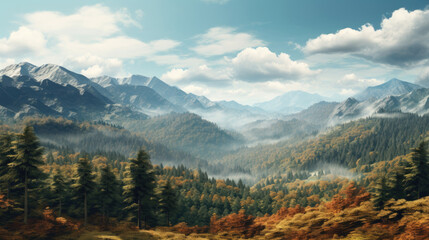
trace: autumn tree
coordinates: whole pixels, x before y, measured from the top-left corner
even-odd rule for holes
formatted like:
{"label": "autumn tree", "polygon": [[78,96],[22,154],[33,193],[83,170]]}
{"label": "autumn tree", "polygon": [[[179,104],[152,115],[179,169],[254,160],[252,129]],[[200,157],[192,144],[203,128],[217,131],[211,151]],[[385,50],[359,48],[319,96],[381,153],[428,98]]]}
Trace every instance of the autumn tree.
{"label": "autumn tree", "polygon": [[335,212],[339,212],[347,208],[359,206],[361,203],[370,199],[370,193],[366,192],[365,188],[359,186],[354,182],[352,180],[346,188],[340,191],[340,193],[334,196],[331,201],[325,204],[328,209],[330,209]]}
{"label": "autumn tree", "polygon": [[124,187],[125,202],[127,205],[126,210],[133,212],[136,219],[138,228],[141,228],[142,219],[144,219],[145,229],[149,221],[153,220],[154,200],[155,176],[152,165],[150,161],[150,156],[144,150],[140,150],[137,155],[137,158],[131,160],[125,181],[126,185]]}
{"label": "autumn tree", "polygon": [[83,199],[84,209],[84,224],[87,225],[88,209],[88,198],[95,188],[95,180],[94,182],[95,177],[92,173],[93,171],[92,166],[90,162],[87,158],[81,158],[78,163],[78,167],[77,174],[78,177],[77,182],[74,186],[75,186],[77,197]]}

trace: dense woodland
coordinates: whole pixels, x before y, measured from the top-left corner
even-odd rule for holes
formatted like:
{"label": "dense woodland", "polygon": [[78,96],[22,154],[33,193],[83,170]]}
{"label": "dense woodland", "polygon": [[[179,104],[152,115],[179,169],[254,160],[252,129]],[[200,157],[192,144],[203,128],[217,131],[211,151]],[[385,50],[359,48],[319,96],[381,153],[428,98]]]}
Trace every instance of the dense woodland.
{"label": "dense woodland", "polygon": [[198,115],[191,113],[171,113],[169,114],[152,118],[146,120],[130,121],[122,124],[134,132],[140,132],[149,139],[163,144],[173,149],[179,149],[183,151],[188,152],[198,157],[208,159],[214,159],[219,158],[219,155],[232,150],[235,146],[240,144],[243,140],[238,137],[234,134],[221,129],[213,123],[203,119]]}
{"label": "dense woodland", "polygon": [[[18,128],[23,125],[1,126],[0,156],[0,237],[10,239],[51,238],[66,234],[82,234],[85,229],[94,227],[119,233],[162,226],[178,234],[208,234],[221,238],[226,235],[257,238],[262,237],[294,239],[327,239],[336,238],[355,239],[361,237],[372,239],[425,239],[429,234],[429,170],[427,145],[424,141],[428,117],[410,116],[399,119],[368,119],[346,124],[310,142],[302,143],[293,151],[307,154],[307,158],[292,157],[296,169],[285,168],[283,173],[260,179],[252,188],[241,181],[214,179],[202,170],[188,168],[182,165],[174,167],[151,164],[151,151],[143,149],[148,145],[142,144],[136,154],[125,155],[104,149],[97,151],[76,151],[77,146],[63,147],[53,146],[56,140],[49,143],[43,148],[39,136],[49,135],[49,131],[80,133],[95,131],[103,132],[108,127],[120,132],[125,131],[119,127],[101,123],[71,123],[64,129],[64,120],[27,121],[24,130]],[[320,156],[329,156],[334,153],[340,154],[344,158],[331,158],[333,163],[353,168],[354,176],[342,177],[329,170],[320,169],[315,171],[309,167]],[[108,143],[109,135],[96,135],[101,143]],[[140,142],[129,141],[137,146]],[[393,128],[399,124],[407,126]]]}
{"label": "dense woodland", "polygon": [[[80,152],[80,156],[87,155],[93,156],[98,155],[107,156],[111,159],[123,161],[131,157],[135,157],[138,151],[142,146],[150,154],[152,162],[156,164],[183,165],[202,169],[213,175],[227,175],[233,173],[250,173],[245,167],[225,167],[222,163],[211,162],[202,158],[197,157],[181,149],[174,149],[164,144],[154,140],[148,135],[144,133],[132,133],[118,125],[114,125],[103,122],[77,122],[61,118],[28,118],[22,123],[34,127],[36,134],[40,137],[41,143],[45,148],[45,154],[59,152],[63,159],[57,161],[64,161],[70,163],[76,163],[80,157],[73,154]],[[13,125],[3,127],[9,131],[20,131]],[[201,135],[210,135],[210,131],[199,134]],[[200,149],[204,149],[202,145],[198,145]],[[178,139],[186,137],[179,135]]]}
{"label": "dense woodland", "polygon": [[331,165],[347,169],[353,169],[358,172],[369,172],[372,168],[372,164],[382,161],[387,161],[409,152],[411,148],[416,146],[428,136],[429,128],[429,115],[420,116],[413,114],[405,114],[399,118],[369,118],[351,122],[337,126],[320,134],[315,138],[297,142],[297,138],[271,145],[262,145],[251,148],[243,148],[230,155],[225,156],[220,162],[226,165],[231,164],[235,166],[252,166],[251,174],[263,176],[282,175],[291,170],[315,171],[321,169],[328,170]]}

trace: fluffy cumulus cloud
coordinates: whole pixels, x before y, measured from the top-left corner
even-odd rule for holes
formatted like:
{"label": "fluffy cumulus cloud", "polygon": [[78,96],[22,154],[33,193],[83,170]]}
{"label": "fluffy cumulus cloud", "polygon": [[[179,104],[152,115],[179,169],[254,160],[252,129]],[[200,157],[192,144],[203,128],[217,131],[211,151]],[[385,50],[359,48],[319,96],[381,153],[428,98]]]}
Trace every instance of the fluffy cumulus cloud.
{"label": "fluffy cumulus cloud", "polygon": [[186,69],[180,68],[175,68],[162,75],[162,79],[174,84],[177,83],[184,84],[188,84],[197,83],[202,84],[206,86],[219,87],[224,87],[230,85],[231,81],[231,69],[227,68],[211,68],[206,65],[200,65],[202,66],[191,68]]}
{"label": "fluffy cumulus cloud", "polygon": [[352,96],[358,93],[358,91],[353,89],[341,89],[341,91],[339,93],[340,95],[345,96]]}
{"label": "fluffy cumulus cloud", "polygon": [[0,55],[14,56],[18,56],[34,54],[38,54],[46,51],[46,39],[44,35],[40,32],[24,26],[22,26],[17,30],[12,32],[9,37],[5,38],[0,38]]}
{"label": "fluffy cumulus cloud", "polygon": [[285,53],[275,54],[265,47],[260,47],[256,48],[247,48],[238,53],[233,59],[225,58],[210,67],[206,64],[190,67],[176,67],[162,75],[162,79],[172,84],[177,84],[186,87],[190,84],[196,89],[196,84],[213,87],[225,87],[230,86],[235,82],[247,83],[251,84],[260,83],[267,83],[268,85],[274,83],[282,83],[295,82],[318,74],[321,70],[311,70],[306,63],[291,60],[289,55]]}
{"label": "fluffy cumulus cloud", "polygon": [[336,82],[342,86],[346,86],[350,88],[357,89],[363,89],[369,86],[374,86],[379,85],[383,83],[383,81],[373,78],[368,79],[366,78],[359,78],[356,74],[352,73],[344,75],[344,76],[340,79]]}
{"label": "fluffy cumulus cloud", "polygon": [[78,57],[70,58],[65,63],[65,65],[73,69],[81,69],[80,73],[88,77],[96,77],[101,75],[105,75],[116,76],[122,70],[123,63],[120,59],[116,58],[104,58],[97,56],[86,54]]}
{"label": "fluffy cumulus cloud", "polygon": [[99,4],[91,6],[84,6],[72,14],[66,15],[59,12],[49,11],[43,11],[32,13],[25,15],[25,19],[28,23],[28,27],[42,32],[51,37],[73,39],[90,41],[105,38],[121,31],[120,24],[127,26],[130,25],[140,26],[131,18],[126,9],[122,9],[116,12],[112,12],[108,7]]}
{"label": "fluffy cumulus cloud", "polygon": [[298,80],[302,78],[312,76],[318,73],[320,70],[311,70],[307,63],[301,62],[293,61],[288,54],[284,53],[277,54],[272,52],[267,47],[260,47],[256,48],[248,48],[242,51],[234,58],[231,61],[235,77],[243,81],[254,82],[260,82],[278,80],[283,81],[294,80]]}
{"label": "fluffy cumulus cloud", "polygon": [[123,61],[142,57],[147,58],[174,48],[181,43],[168,39],[162,39],[146,42],[126,35],[123,31],[124,27],[134,27],[141,28],[138,22],[133,19],[127,9],[121,9],[116,12],[101,4],[86,6],[69,15],[53,11],[41,11],[24,15],[24,24],[6,38],[0,38],[0,55],[6,55],[10,58],[22,60],[22,56],[33,62],[30,56],[37,55],[36,62],[54,62],[58,64],[70,64],[69,67],[89,76],[104,74],[116,75],[121,72]]}
{"label": "fluffy cumulus cloud", "polygon": [[404,67],[412,66],[429,60],[429,10],[420,10],[410,11],[402,8],[393,12],[391,17],[383,19],[380,29],[376,29],[370,24],[363,25],[359,30],[348,28],[342,29],[335,33],[327,34],[323,34],[314,39],[310,39],[303,48],[304,52],[310,54],[318,54],[316,53],[331,54],[342,53],[355,55],[371,61]]}
{"label": "fluffy cumulus cloud", "polygon": [[291,60],[289,55],[285,53],[275,54],[265,47],[259,47],[257,48],[247,48],[240,52],[232,59],[226,58],[213,66],[209,66],[206,64],[186,68],[182,67],[173,68],[162,76],[163,79],[171,83],[177,84],[178,83],[182,84],[196,82],[209,86],[228,86],[234,81],[253,83],[259,83],[276,81],[281,82],[287,82],[300,80],[300,79],[316,75],[321,70],[311,70],[306,63]]}
{"label": "fluffy cumulus cloud", "polygon": [[215,56],[222,55],[230,53],[234,53],[243,49],[250,47],[256,47],[265,45],[263,41],[256,38],[250,34],[244,33],[236,32],[236,29],[228,27],[216,27],[208,30],[208,32],[202,35],[198,36],[198,45],[192,49],[197,53],[204,56]]}

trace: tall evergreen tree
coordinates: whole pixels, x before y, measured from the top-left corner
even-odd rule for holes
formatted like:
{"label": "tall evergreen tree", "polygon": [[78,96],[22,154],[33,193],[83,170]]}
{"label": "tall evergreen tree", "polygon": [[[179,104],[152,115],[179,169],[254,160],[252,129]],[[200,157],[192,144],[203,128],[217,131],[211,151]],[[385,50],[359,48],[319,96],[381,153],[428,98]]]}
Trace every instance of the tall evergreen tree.
{"label": "tall evergreen tree", "polygon": [[95,175],[92,174],[93,171],[92,166],[90,162],[87,158],[80,158],[78,164],[78,172],[77,170],[78,177],[77,182],[75,185],[76,190],[77,194],[78,197],[83,199],[84,209],[84,224],[87,225],[88,211],[88,200],[89,196],[93,191],[95,188]]}
{"label": "tall evergreen tree", "polygon": [[12,144],[13,140],[13,136],[10,134],[5,134],[0,136],[0,186],[1,192],[5,194],[7,199],[10,199],[10,194],[11,186],[15,179],[14,180],[10,174],[10,168],[9,164],[13,162],[14,160],[13,156],[15,155],[15,152]]}
{"label": "tall evergreen tree", "polygon": [[62,216],[62,210],[65,199],[68,194],[69,190],[69,188],[68,184],[59,170],[57,173],[53,176],[53,180],[52,185],[51,187],[54,199],[58,207],[58,216]]}
{"label": "tall evergreen tree", "polygon": [[19,135],[14,147],[16,153],[14,156],[14,161],[9,164],[11,175],[13,175],[18,179],[19,183],[16,187],[18,188],[23,187],[24,189],[24,222],[26,225],[28,221],[29,209],[29,192],[35,189],[39,186],[41,182],[46,176],[39,167],[44,164],[42,158],[43,148],[40,147],[40,144],[31,126],[25,126],[23,133]]}
{"label": "tall evergreen tree", "polygon": [[103,217],[103,222],[106,223],[106,219],[108,219],[111,213],[117,209],[120,202],[121,197],[120,184],[116,177],[112,171],[110,166],[106,164],[106,167],[102,168],[101,173],[100,181],[98,187],[98,202],[100,205]]}
{"label": "tall evergreen tree", "polygon": [[391,188],[390,191],[392,198],[397,199],[405,199],[406,197],[406,195],[404,189],[404,175],[405,169],[401,167],[397,169],[389,176],[389,183]]}
{"label": "tall evergreen tree", "polygon": [[407,195],[408,200],[414,200],[429,195],[429,169],[427,151],[425,142],[421,142],[419,147],[412,149],[412,155],[411,160],[409,164],[406,168],[405,181],[405,188]]}
{"label": "tall evergreen tree", "polygon": [[387,184],[387,180],[385,176],[382,176],[375,187],[375,193],[373,199],[373,203],[375,208],[379,210],[383,208],[386,201],[390,199],[390,194],[389,192],[390,190]]}
{"label": "tall evergreen tree", "polygon": [[167,225],[168,226],[170,226],[170,217],[172,212],[176,209],[177,205],[177,197],[176,193],[172,187],[170,181],[168,180],[166,184],[161,187],[159,197],[159,206],[160,212],[166,215]]}
{"label": "tall evergreen tree", "polygon": [[138,228],[141,228],[142,219],[144,219],[145,229],[149,221],[152,221],[153,215],[154,203],[153,203],[155,183],[155,176],[152,165],[150,161],[150,157],[144,150],[140,150],[137,155],[137,159],[131,159],[131,161],[125,182],[126,184],[124,188],[125,201],[127,205],[126,209],[130,211],[134,212],[137,222]]}

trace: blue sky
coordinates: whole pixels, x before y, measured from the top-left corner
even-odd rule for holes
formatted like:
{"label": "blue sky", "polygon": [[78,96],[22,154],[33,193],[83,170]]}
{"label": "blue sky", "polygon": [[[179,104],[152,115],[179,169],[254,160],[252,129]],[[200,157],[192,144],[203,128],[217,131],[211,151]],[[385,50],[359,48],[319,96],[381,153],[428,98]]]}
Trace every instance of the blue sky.
{"label": "blue sky", "polygon": [[278,0],[173,0],[135,1],[12,1],[3,2],[0,11],[0,67],[26,60],[34,64],[55,63],[90,77],[102,75],[121,76],[136,74],[159,77],[170,84],[178,86],[188,92],[206,96],[213,100],[233,100],[247,104],[268,100],[287,91],[300,90],[319,94],[338,100],[351,96],[368,86],[376,85],[395,77],[412,82],[424,82],[429,80],[429,12],[426,8],[427,2],[414,0],[353,1],[343,0],[307,0],[300,1]]}

